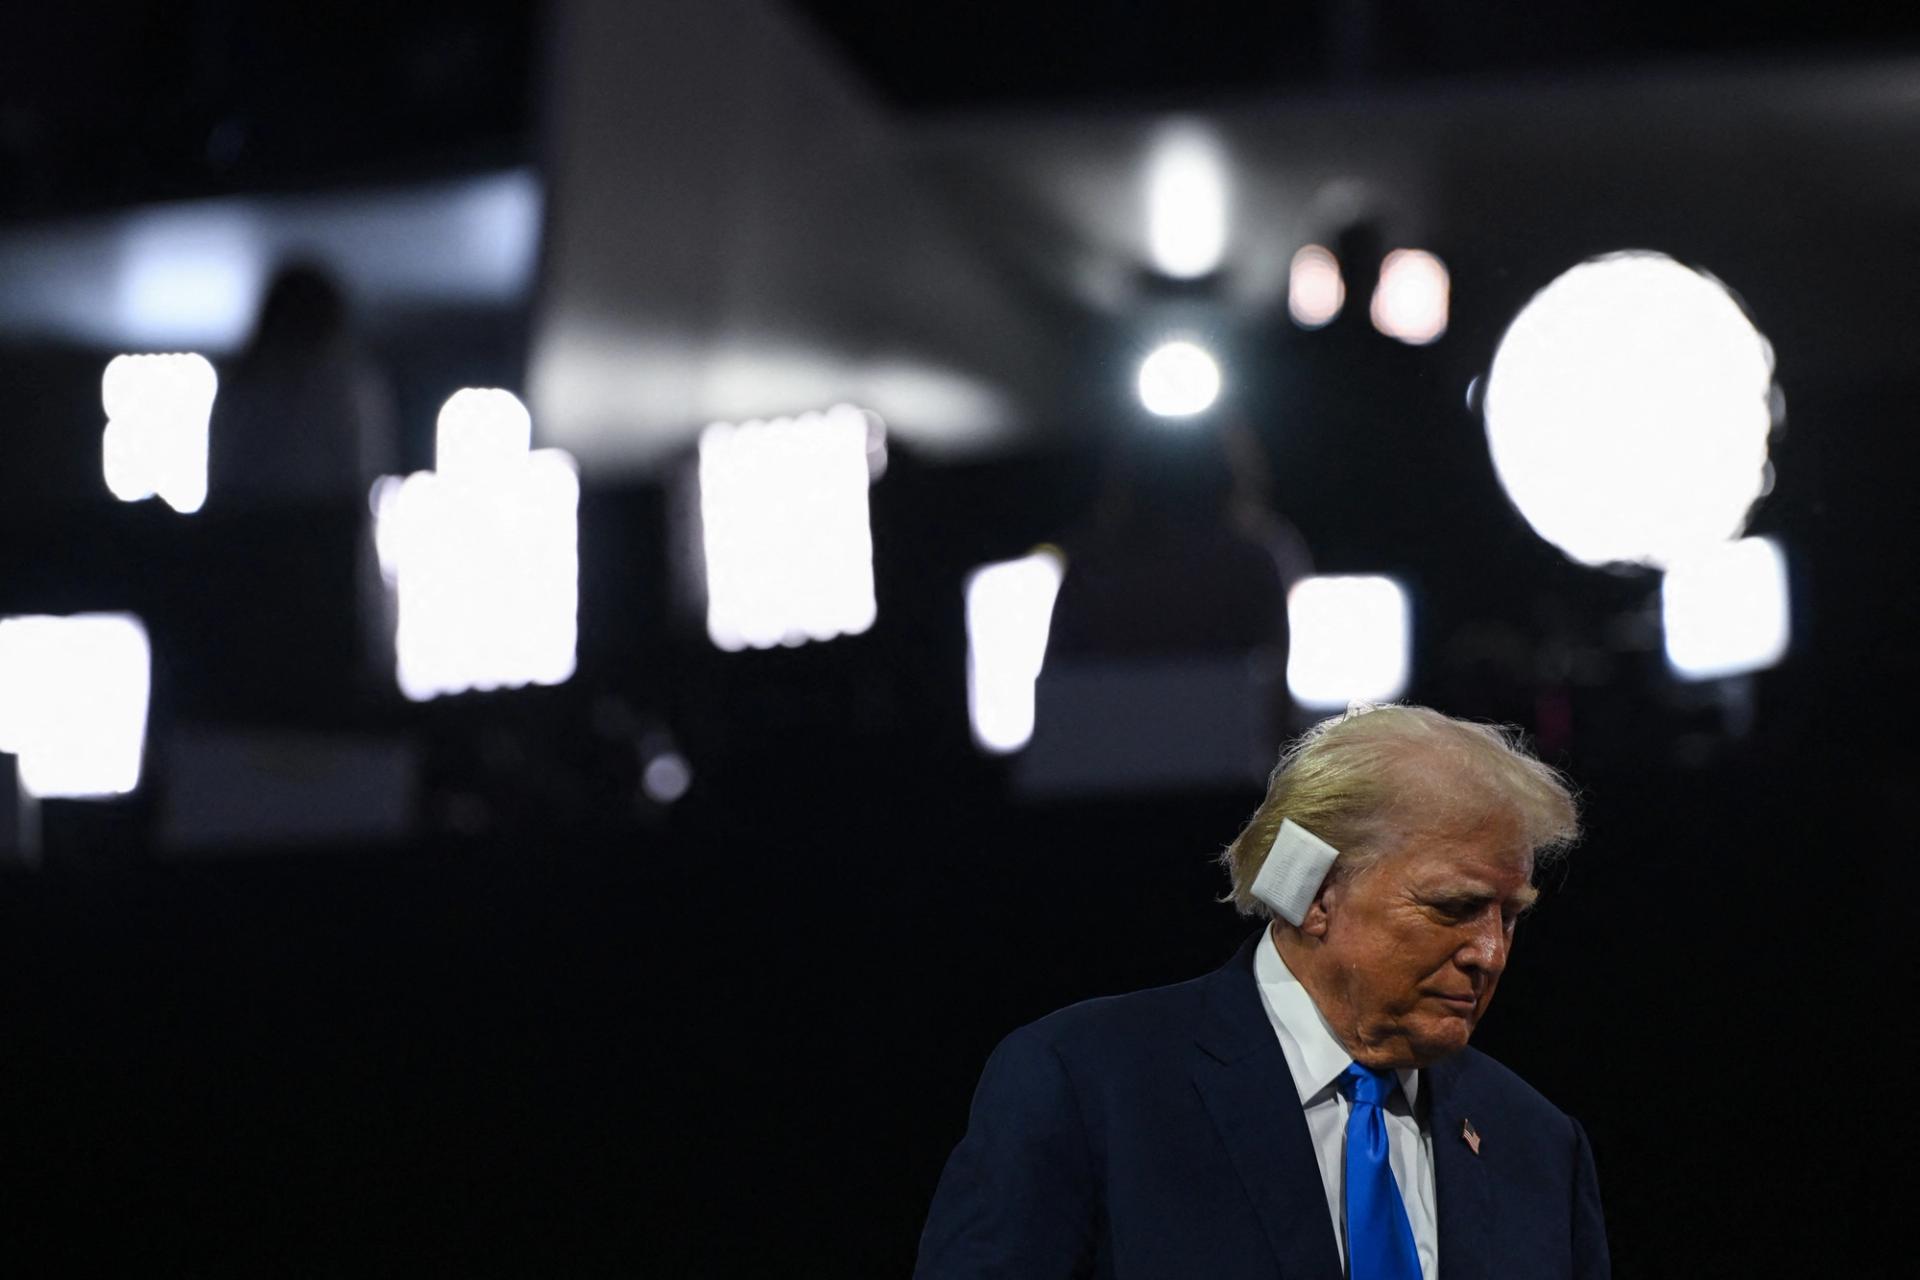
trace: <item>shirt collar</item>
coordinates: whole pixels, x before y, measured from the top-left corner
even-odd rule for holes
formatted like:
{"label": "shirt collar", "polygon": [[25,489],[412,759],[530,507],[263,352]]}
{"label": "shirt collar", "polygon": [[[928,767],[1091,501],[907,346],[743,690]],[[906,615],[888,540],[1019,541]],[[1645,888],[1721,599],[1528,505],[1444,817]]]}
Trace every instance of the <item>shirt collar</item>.
{"label": "shirt collar", "polygon": [[[1277,1031],[1303,1107],[1329,1090],[1337,1090],[1341,1077],[1352,1060],[1302,983],[1284,963],[1269,927],[1256,948],[1254,972],[1264,1003]],[[1417,1105],[1420,1072],[1409,1067],[1395,1072],[1410,1110]]]}

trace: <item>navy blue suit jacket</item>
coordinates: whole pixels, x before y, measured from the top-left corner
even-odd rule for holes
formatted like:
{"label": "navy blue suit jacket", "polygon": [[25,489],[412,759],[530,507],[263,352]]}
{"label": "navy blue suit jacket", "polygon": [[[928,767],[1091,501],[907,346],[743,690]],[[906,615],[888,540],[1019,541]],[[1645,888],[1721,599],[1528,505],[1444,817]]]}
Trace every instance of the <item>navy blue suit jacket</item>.
{"label": "navy blue suit jacket", "polygon": [[[974,1099],[968,1131],[946,1165],[923,1233],[916,1276],[924,1280],[988,1277],[1207,1280],[1341,1280],[1343,1269],[1304,1113],[1252,973],[1257,935],[1221,970],[1191,982],[1076,1005],[1015,1031],[991,1055]],[[1611,1273],[1596,1178],[1588,1142],[1579,1125],[1508,1070],[1471,1048],[1427,1070],[1423,1081],[1435,1159],[1441,1280],[1593,1280]],[[1477,1155],[1462,1136],[1469,1118],[1482,1141]]]}

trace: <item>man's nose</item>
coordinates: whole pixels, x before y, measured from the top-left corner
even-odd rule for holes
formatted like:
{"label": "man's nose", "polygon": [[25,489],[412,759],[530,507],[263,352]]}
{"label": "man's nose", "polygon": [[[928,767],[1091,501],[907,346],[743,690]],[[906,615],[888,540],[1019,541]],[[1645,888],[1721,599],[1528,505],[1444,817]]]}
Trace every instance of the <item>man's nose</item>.
{"label": "man's nose", "polygon": [[1510,939],[1503,920],[1497,910],[1483,915],[1472,924],[1469,937],[1465,939],[1456,954],[1456,962],[1464,969],[1483,972],[1491,977],[1498,977],[1505,967]]}

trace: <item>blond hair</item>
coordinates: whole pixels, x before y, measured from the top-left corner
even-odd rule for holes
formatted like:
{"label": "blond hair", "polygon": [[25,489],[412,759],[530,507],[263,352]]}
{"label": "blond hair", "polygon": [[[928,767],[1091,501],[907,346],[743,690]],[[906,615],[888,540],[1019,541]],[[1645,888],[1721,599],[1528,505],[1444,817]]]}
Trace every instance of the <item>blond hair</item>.
{"label": "blond hair", "polygon": [[1332,875],[1346,877],[1379,858],[1397,834],[1449,822],[1470,823],[1498,813],[1512,817],[1538,862],[1566,851],[1580,834],[1576,801],[1564,777],[1529,752],[1516,729],[1452,718],[1419,705],[1387,705],[1357,709],[1315,725],[1285,750],[1271,776],[1264,800],[1220,859],[1232,882],[1226,899],[1243,915],[1268,917],[1272,914],[1250,891],[1281,823],[1288,818],[1340,851]]}

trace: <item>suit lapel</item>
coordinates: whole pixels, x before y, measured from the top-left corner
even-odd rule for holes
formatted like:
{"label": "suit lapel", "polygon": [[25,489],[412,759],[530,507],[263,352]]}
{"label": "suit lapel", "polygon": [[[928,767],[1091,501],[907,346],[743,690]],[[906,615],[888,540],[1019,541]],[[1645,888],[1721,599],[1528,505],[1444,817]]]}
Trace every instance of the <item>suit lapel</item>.
{"label": "suit lapel", "polygon": [[1243,1183],[1287,1280],[1341,1280],[1343,1273],[1317,1160],[1286,1060],[1261,1002],[1251,966],[1258,935],[1209,980],[1206,992],[1207,1017],[1193,1071],[1195,1085]]}
{"label": "suit lapel", "polygon": [[[1433,1142],[1437,1204],[1440,1280],[1485,1280],[1490,1270],[1490,1233],[1493,1219],[1491,1178],[1485,1157],[1475,1151],[1462,1135],[1472,1115],[1472,1090],[1465,1080],[1466,1054],[1446,1060],[1425,1072],[1431,1088],[1429,1122]],[[1482,1136],[1482,1141],[1497,1141],[1500,1135]]]}

